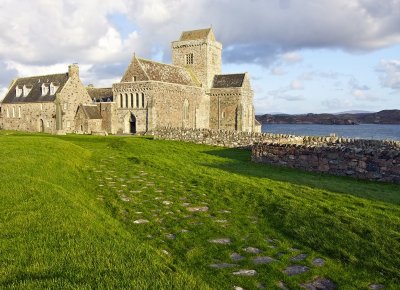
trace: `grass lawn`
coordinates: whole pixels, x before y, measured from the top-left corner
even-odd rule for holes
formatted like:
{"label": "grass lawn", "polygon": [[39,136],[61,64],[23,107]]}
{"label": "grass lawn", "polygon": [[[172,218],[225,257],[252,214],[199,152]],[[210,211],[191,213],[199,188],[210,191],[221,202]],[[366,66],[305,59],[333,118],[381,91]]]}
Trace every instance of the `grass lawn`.
{"label": "grass lawn", "polygon": [[[60,289],[104,288],[147,289],[233,289],[238,286],[248,289],[278,289],[284,285],[289,289],[304,289],[299,286],[322,278],[342,289],[369,289],[370,284],[382,284],[387,289],[397,289],[400,282],[400,186],[317,174],[252,163],[250,159],[250,152],[246,151],[137,137],[54,136],[0,131],[0,288],[39,289],[45,288]],[[297,265],[303,273],[288,276],[289,267]],[[246,276],[239,270],[253,270]]]}

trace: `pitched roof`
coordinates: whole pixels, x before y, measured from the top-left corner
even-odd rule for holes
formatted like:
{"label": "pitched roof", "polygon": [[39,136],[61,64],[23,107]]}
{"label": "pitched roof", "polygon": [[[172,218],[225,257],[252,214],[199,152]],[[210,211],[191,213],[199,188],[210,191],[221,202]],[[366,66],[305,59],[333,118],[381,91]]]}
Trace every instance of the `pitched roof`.
{"label": "pitched roof", "polygon": [[213,84],[212,88],[225,88],[238,87],[242,87],[244,81],[245,75],[244,73],[240,74],[235,74],[215,75],[214,77]]}
{"label": "pitched roof", "polygon": [[206,29],[201,29],[197,30],[187,31],[182,32],[180,39],[180,41],[197,40],[201,39],[205,39],[210,38],[210,40],[215,41],[215,37],[211,27]]}
{"label": "pitched roof", "polygon": [[102,119],[102,117],[97,106],[95,105],[81,105],[81,107],[83,110],[88,119]]}
{"label": "pitched roof", "polygon": [[113,95],[112,88],[101,88],[87,87],[86,89],[92,100],[95,99],[96,99],[96,101],[106,102],[109,100],[113,101]]}
{"label": "pitched roof", "polygon": [[169,83],[174,83],[178,84],[195,86],[197,84],[188,70],[182,67],[175,66],[167,64],[159,63],[154,61],[146,60],[141,58],[137,58],[141,66],[145,73],[149,78],[149,80],[164,82]]}
{"label": "pitched roof", "polygon": [[[57,74],[41,76],[37,76],[21,78],[16,79],[13,83],[5,97],[2,103],[13,103],[36,102],[53,102],[56,98],[56,93],[60,92],[63,88],[69,78],[68,72],[63,74]],[[50,85],[50,82],[58,86],[57,91],[51,96],[49,89],[46,95],[42,95],[42,84]],[[19,97],[16,96],[16,87],[18,86],[22,88],[24,85],[32,88],[28,95],[25,98],[23,95]]]}

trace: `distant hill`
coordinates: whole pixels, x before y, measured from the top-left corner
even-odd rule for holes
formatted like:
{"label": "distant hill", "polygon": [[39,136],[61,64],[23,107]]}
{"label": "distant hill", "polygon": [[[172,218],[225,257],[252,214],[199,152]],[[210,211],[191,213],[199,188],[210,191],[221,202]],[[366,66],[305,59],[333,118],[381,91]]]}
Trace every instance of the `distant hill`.
{"label": "distant hill", "polygon": [[347,112],[335,114],[313,114],[313,113],[297,115],[289,115],[283,114],[275,115],[271,114],[257,115],[256,118],[261,124],[310,124],[345,125],[368,124],[400,124],[400,110],[385,110],[373,113],[365,112]]}

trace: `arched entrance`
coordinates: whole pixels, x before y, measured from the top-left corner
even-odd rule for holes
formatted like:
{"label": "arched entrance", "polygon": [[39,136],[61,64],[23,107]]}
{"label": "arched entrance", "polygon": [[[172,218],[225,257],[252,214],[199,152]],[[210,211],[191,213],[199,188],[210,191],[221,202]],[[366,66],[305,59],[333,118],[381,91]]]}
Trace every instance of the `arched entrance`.
{"label": "arched entrance", "polygon": [[43,119],[40,119],[39,122],[39,132],[44,132],[45,130],[44,122]]}
{"label": "arched entrance", "polygon": [[131,114],[130,117],[129,121],[130,127],[130,132],[131,134],[135,134],[136,132],[136,118],[134,114]]}

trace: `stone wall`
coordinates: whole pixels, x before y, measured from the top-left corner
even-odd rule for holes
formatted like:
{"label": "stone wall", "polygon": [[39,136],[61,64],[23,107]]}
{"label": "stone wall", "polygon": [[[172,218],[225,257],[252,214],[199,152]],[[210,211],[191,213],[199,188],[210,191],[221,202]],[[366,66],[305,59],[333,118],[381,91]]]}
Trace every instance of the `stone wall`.
{"label": "stone wall", "polygon": [[252,150],[252,160],[256,162],[280,165],[295,168],[302,169],[307,171],[320,172],[343,176],[349,176],[357,178],[400,183],[400,142],[371,141],[367,140],[354,140],[349,142],[339,143],[331,142],[323,144],[311,145],[306,143],[301,145],[272,143],[256,144]]}
{"label": "stone wall", "polygon": [[347,138],[333,137],[296,136],[281,134],[255,133],[209,130],[199,130],[168,128],[155,130],[154,135],[156,139],[173,140],[234,148],[252,149],[252,160],[256,162],[280,165],[310,171],[327,173],[344,176],[351,176],[357,178],[400,183],[400,141],[360,140]]}

